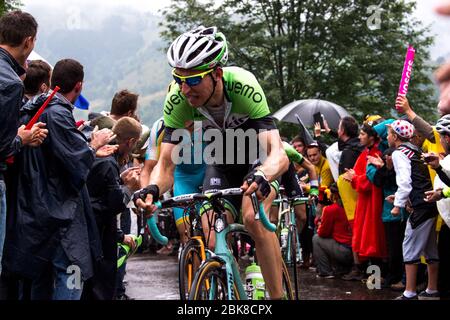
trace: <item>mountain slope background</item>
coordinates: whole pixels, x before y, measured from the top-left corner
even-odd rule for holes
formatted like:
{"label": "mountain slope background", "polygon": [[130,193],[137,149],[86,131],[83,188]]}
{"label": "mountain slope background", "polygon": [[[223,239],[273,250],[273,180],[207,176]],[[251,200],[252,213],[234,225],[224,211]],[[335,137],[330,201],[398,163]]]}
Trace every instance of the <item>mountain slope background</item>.
{"label": "mountain slope background", "polygon": [[[31,4],[23,8],[35,16],[39,24],[38,38],[35,50],[53,65],[59,60],[65,58],[73,58],[82,63],[85,69],[85,78],[83,94],[91,103],[90,111],[109,110],[112,98],[118,90],[127,89],[139,94],[139,114],[144,124],[149,126],[162,115],[162,108],[167,88],[171,78],[170,73],[171,69],[167,63],[163,41],[159,38],[159,29],[158,24],[162,18],[149,12],[141,12],[131,7],[110,7],[106,8],[94,5],[89,8],[89,12],[82,11],[80,7],[56,7],[50,10],[46,7]],[[88,112],[80,110],[75,110],[75,119],[86,119]]]}
{"label": "mountain slope background", "polygon": [[[137,5],[138,1],[133,0],[125,5],[110,4],[100,1],[96,2],[85,0],[70,1],[48,0],[44,1],[24,0],[22,9],[34,15],[40,24],[36,51],[53,64],[63,58],[75,58],[85,66],[84,96],[91,102],[90,111],[109,110],[114,93],[122,89],[128,89],[139,94],[139,113],[144,124],[149,126],[162,115],[162,108],[167,87],[171,79],[170,71],[165,54],[165,44],[161,38],[159,24],[163,18],[155,11],[151,12],[147,10],[147,4],[141,8]],[[450,41],[446,46],[444,26],[450,26],[450,20],[433,18],[430,3],[418,0],[418,8],[425,24],[434,22],[431,33],[437,35],[438,48],[431,48],[432,65],[441,64],[450,52]],[[87,118],[88,111],[75,110],[76,119]]]}

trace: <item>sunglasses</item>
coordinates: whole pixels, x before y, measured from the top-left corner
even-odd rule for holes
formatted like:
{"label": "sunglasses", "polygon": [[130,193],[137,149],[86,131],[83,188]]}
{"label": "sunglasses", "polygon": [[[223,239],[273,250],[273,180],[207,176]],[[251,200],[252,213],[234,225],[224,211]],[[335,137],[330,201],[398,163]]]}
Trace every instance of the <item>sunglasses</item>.
{"label": "sunglasses", "polygon": [[214,71],[214,69],[209,69],[211,70],[205,71],[205,72],[189,76],[181,76],[176,74],[174,69],[172,72],[173,77],[177,84],[182,85],[184,81],[190,87],[198,85],[206,75]]}

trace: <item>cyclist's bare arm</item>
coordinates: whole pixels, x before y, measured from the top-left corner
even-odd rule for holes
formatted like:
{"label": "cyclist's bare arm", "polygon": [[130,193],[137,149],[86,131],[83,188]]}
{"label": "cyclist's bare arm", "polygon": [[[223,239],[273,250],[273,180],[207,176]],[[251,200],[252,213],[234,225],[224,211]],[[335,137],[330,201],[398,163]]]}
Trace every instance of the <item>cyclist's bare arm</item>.
{"label": "cyclist's bare arm", "polygon": [[262,146],[267,146],[267,158],[262,164],[259,168],[265,174],[267,179],[269,182],[273,181],[286,172],[289,166],[289,161],[287,156],[284,150],[278,130],[268,130],[270,131],[265,131],[258,134],[258,138]]}
{"label": "cyclist's bare arm", "polygon": [[[262,146],[266,146],[267,158],[258,169],[263,172],[266,178],[269,182],[273,181],[285,172],[287,171],[289,165],[289,161],[287,156],[284,150],[278,130],[270,130],[268,131],[264,131],[258,134],[258,140]],[[256,183],[253,183],[246,191],[245,195],[248,195],[256,191],[258,187]],[[243,186],[245,190],[246,185],[245,181]]]}
{"label": "cyclist's bare arm", "polygon": [[157,163],[157,161],[155,160],[145,160],[144,165],[144,166],[142,169],[140,176],[140,185],[142,189],[148,185],[149,185],[150,177],[153,170]]}
{"label": "cyclist's bare arm", "polygon": [[[149,185],[154,185],[158,186],[159,190],[159,194],[163,194],[171,188],[174,180],[173,176],[175,168],[175,164],[172,160],[172,153],[176,145],[168,143],[162,143],[161,146],[159,159],[151,174],[150,179]],[[150,193],[146,197],[145,202],[140,199],[137,199],[136,204],[139,208],[141,208],[150,213],[154,212],[156,208],[153,204],[153,197]]]}
{"label": "cyclist's bare arm", "polygon": [[306,170],[307,170],[310,180],[318,180],[317,171],[316,173],[315,167],[308,159],[304,158],[303,157],[303,162],[301,163],[301,167],[302,167]]}
{"label": "cyclist's bare arm", "polygon": [[173,151],[176,146],[175,144],[167,143],[161,143],[160,155],[159,160],[154,168],[150,177],[150,185],[154,184],[158,186],[161,194],[162,194],[169,190],[173,185],[174,180],[173,176],[175,168],[175,164],[172,159],[172,155]]}

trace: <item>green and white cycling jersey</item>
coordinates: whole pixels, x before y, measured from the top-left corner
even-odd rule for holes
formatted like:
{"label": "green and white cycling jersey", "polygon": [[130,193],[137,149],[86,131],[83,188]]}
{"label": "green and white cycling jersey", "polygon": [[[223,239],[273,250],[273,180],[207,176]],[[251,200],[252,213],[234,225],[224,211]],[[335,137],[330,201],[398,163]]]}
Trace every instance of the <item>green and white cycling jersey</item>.
{"label": "green and white cycling jersey", "polygon": [[256,79],[252,73],[241,68],[237,67],[225,67],[223,70],[224,92],[225,98],[225,116],[222,127],[218,125],[212,116],[205,107],[194,108],[189,103],[182,93],[179,86],[174,81],[170,86],[164,105],[164,122],[167,130],[163,142],[174,143],[178,142],[171,139],[171,130],[185,128],[186,123],[193,120],[202,121],[202,126],[204,130],[209,129],[217,129],[221,130],[242,128],[243,130],[250,129],[259,130],[264,129],[269,130],[276,129],[275,123],[270,116],[270,112],[264,92]]}

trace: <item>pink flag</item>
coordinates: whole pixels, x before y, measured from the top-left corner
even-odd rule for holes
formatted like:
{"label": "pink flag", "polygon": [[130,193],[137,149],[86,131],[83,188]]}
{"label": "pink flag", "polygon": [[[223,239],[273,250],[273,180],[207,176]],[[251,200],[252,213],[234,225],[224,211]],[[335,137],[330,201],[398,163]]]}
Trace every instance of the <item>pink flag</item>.
{"label": "pink flag", "polygon": [[406,96],[408,89],[411,76],[413,63],[414,61],[415,53],[415,49],[410,45],[408,48],[406,55],[403,69],[402,76],[397,96],[407,97]]}

